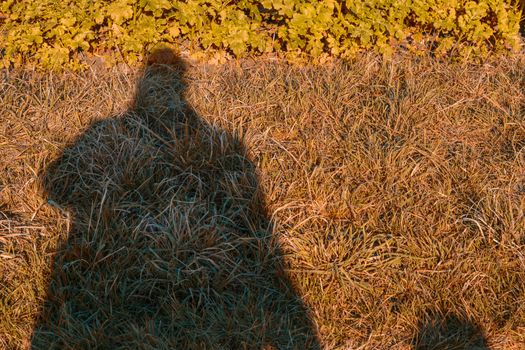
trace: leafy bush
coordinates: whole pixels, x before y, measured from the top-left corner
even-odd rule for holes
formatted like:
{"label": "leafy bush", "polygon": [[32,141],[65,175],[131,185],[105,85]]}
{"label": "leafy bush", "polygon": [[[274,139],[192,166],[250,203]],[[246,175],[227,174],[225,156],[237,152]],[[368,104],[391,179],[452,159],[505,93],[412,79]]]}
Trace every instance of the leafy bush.
{"label": "leafy bush", "polygon": [[79,53],[98,54],[133,63],[141,60],[145,49],[159,43],[186,42],[194,48],[206,52],[228,52],[238,57],[249,54],[259,54],[267,52],[284,52],[290,55],[305,55],[316,58],[328,55],[345,58],[351,57],[362,49],[373,49],[387,55],[401,45],[418,53],[430,49],[440,55],[451,55],[461,57],[481,57],[491,53],[518,49],[519,43],[519,24],[521,12],[519,5],[508,0],[405,0],[374,0],[362,1],[340,0],[181,0],[177,1],[161,0],[38,0],[0,0],[0,32],[2,43],[0,47],[4,65],[19,65],[29,59],[47,68],[79,68],[81,60]]}

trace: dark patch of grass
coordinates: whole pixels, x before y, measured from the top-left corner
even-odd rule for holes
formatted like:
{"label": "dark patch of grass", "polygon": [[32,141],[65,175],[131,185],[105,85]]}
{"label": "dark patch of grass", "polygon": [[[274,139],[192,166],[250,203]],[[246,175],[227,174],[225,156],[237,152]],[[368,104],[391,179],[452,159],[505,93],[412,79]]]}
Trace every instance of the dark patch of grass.
{"label": "dark patch of grass", "polygon": [[[201,349],[308,348],[317,348],[315,331],[301,299],[296,296],[284,272],[279,246],[273,238],[255,168],[247,157],[241,138],[204,122],[184,101],[184,67],[179,59],[172,57],[168,62],[150,64],[140,78],[132,107],[122,115],[95,123],[83,133],[51,164],[44,170],[43,183],[48,201],[60,209],[72,214],[72,225],[67,240],[58,249],[53,266],[53,273],[42,313],[35,327],[32,343],[34,349],[65,348],[102,348]],[[171,52],[163,50],[153,55],[166,59]]]}
{"label": "dark patch of grass", "polygon": [[456,349],[489,350],[486,344],[486,340],[482,328],[476,323],[461,316],[455,315],[437,316],[439,315],[427,315],[421,322],[419,332],[413,342],[414,350],[451,350]]}

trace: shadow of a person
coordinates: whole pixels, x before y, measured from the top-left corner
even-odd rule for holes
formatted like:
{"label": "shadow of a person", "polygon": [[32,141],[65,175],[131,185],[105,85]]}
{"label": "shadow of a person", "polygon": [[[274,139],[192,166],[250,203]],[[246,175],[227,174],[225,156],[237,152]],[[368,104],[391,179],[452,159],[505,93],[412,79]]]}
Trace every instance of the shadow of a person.
{"label": "shadow of a person", "polygon": [[168,49],[160,49],[152,54],[139,80],[133,106],[124,114],[92,125],[48,167],[43,175],[43,185],[49,202],[70,212],[73,222],[67,239],[56,253],[47,298],[32,337],[32,349],[68,348],[73,349],[319,349],[315,328],[305,307],[291,286],[282,268],[282,259],[267,216],[254,165],[249,160],[239,137],[208,124],[184,101],[185,79],[185,63]]}
{"label": "shadow of a person", "polygon": [[413,346],[415,350],[490,350],[487,344],[484,333],[479,325],[465,317],[450,314],[452,315],[441,316],[435,315],[421,322],[419,326],[419,332],[413,340]]}

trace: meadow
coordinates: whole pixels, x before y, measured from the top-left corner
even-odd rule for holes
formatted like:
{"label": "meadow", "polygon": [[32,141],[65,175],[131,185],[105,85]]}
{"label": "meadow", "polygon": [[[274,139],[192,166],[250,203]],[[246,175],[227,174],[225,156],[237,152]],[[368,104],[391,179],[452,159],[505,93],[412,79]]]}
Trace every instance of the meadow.
{"label": "meadow", "polygon": [[159,65],[137,70],[120,64],[109,68],[94,66],[80,73],[20,69],[0,71],[0,349],[132,349],[318,349],[525,349],[525,59],[522,54],[473,65],[397,54],[389,61],[370,53],[345,63],[336,61],[320,66],[297,66],[266,58],[236,60],[217,66],[185,59],[170,67]]}

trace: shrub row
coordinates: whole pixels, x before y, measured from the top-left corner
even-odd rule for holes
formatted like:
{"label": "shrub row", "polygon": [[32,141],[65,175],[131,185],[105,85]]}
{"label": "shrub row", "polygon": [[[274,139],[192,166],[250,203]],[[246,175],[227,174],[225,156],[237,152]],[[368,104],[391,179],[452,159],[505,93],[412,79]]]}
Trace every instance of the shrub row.
{"label": "shrub row", "polygon": [[508,0],[301,0],[112,0],[0,0],[0,49],[4,65],[18,65],[30,60],[48,68],[66,67],[79,68],[83,54],[105,54],[116,59],[131,62],[141,61],[144,49],[159,43],[186,42],[194,48],[206,52],[227,52],[237,57],[270,52],[280,52],[289,55],[304,55],[315,58],[329,56],[347,58],[364,49],[373,49],[385,55],[390,55],[397,46],[417,52],[431,50],[437,54],[464,57],[480,57],[496,52],[506,52],[517,49],[520,43],[519,30],[520,12],[519,5]]}

